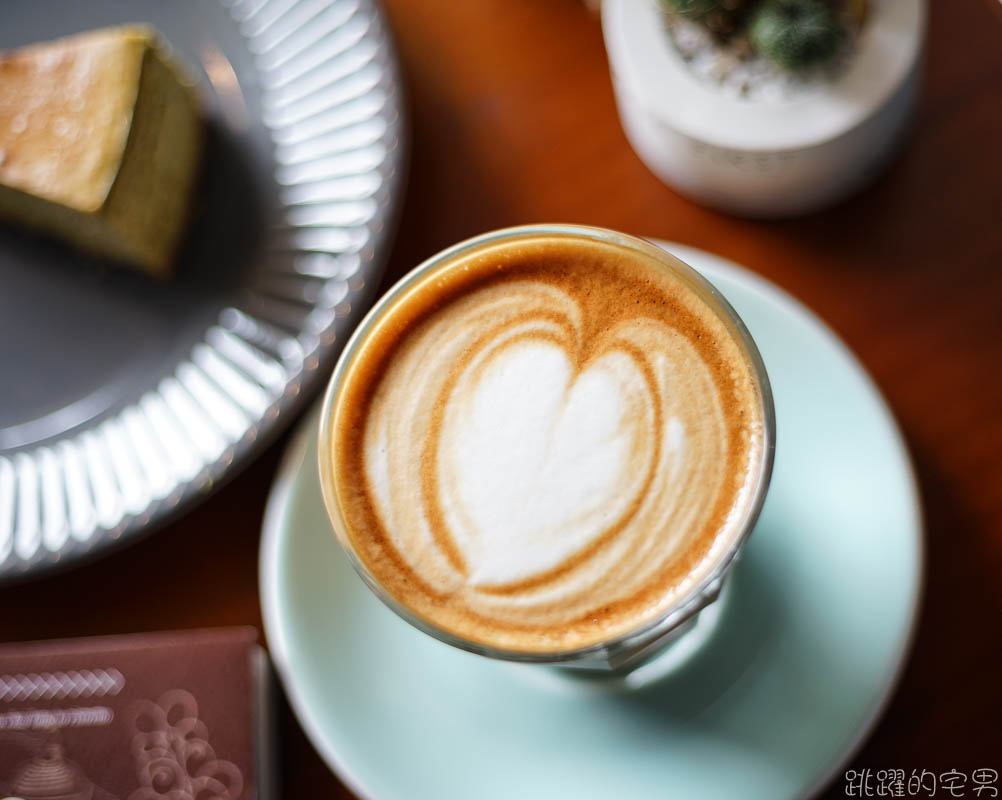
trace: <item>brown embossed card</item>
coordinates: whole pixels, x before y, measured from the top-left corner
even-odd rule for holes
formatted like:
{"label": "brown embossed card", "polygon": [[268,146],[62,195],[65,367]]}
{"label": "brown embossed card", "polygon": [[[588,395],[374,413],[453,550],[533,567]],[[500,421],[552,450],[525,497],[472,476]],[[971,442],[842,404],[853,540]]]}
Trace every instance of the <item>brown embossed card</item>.
{"label": "brown embossed card", "polygon": [[176,800],[246,800],[266,796],[263,764],[258,760],[267,704],[261,696],[267,683],[265,661],[253,628],[127,635],[0,646],[0,796],[32,800],[153,800],[157,798]]}

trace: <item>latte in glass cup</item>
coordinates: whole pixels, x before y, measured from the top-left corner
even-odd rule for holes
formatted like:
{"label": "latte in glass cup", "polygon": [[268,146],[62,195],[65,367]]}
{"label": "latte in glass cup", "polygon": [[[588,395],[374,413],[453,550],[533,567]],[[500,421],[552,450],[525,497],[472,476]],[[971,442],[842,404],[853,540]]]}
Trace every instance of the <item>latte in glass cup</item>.
{"label": "latte in glass cup", "polygon": [[771,470],[775,425],[770,389],[757,350],[736,314],[709,284],[680,261],[644,241],[603,229],[552,225],[506,229],[459,244],[419,266],[377,303],[350,340],[331,378],[320,428],[320,481],[333,530],[357,570],[380,598],[412,624],[456,646],[502,659],[619,669],[648,656],[711,599],[760,510]]}

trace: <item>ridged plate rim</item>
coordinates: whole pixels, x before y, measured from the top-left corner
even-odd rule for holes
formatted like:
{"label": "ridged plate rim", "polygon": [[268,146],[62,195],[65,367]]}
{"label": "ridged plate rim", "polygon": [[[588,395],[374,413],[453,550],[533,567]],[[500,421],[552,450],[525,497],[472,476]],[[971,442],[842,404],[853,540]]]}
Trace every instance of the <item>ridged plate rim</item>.
{"label": "ridged plate rim", "polygon": [[378,0],[219,0],[254,61],[265,127],[269,134],[281,216],[273,222],[285,257],[276,271],[251,275],[238,300],[223,307],[183,359],[139,397],[124,399],[125,408],[32,446],[0,451],[0,584],[6,585],[76,566],[149,533],[194,506],[265,448],[319,389],[344,341],[368,304],[382,274],[400,206],[407,153],[399,66]]}

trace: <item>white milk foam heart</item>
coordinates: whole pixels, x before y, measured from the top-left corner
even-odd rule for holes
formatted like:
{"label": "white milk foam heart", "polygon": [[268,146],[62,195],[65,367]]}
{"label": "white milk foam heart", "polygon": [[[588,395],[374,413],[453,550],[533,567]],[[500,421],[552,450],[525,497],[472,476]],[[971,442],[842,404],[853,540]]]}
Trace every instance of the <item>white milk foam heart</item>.
{"label": "white milk foam heart", "polygon": [[571,362],[560,348],[550,343],[527,341],[502,350],[482,367],[479,379],[468,379],[472,386],[457,387],[445,409],[445,423],[439,457],[443,504],[451,531],[467,563],[471,586],[517,582],[558,566],[594,540],[614,520],[621,516],[641,489],[657,435],[653,430],[653,398],[630,357],[616,350],[604,355],[575,379]]}

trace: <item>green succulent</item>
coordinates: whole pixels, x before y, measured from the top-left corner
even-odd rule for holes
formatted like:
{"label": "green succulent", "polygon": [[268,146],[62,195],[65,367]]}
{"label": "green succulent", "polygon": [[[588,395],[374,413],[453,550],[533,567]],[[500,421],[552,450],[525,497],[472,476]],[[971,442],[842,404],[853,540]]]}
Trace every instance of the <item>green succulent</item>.
{"label": "green succulent", "polygon": [[726,0],[662,0],[666,5],[687,18],[699,20],[709,14],[717,12],[725,11],[728,4]]}
{"label": "green succulent", "polygon": [[756,51],[780,66],[791,71],[801,71],[823,64],[835,56],[845,33],[832,7],[822,0],[764,0],[752,15],[748,28],[749,41]]}
{"label": "green succulent", "polygon": [[665,6],[686,18],[701,23],[718,36],[725,37],[734,31],[738,25],[745,8],[749,5],[749,0],[663,0]]}

